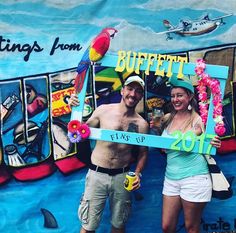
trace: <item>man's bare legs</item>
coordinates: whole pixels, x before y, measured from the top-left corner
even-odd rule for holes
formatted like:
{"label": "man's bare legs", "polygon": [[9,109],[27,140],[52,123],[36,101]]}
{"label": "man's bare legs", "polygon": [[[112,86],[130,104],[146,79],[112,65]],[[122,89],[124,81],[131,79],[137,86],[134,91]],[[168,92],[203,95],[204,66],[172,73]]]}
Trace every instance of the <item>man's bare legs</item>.
{"label": "man's bare legs", "polygon": [[111,231],[111,233],[125,233],[125,228],[119,229],[112,226]]}
{"label": "man's bare legs", "polygon": [[[111,231],[111,233],[125,233],[125,228],[119,229],[112,226]],[[80,232],[81,233],[95,233],[95,231],[88,231],[83,228],[82,226]]]}
{"label": "man's bare legs", "polygon": [[80,233],[95,233],[95,231],[88,231],[86,230],[82,227],[81,226]]}

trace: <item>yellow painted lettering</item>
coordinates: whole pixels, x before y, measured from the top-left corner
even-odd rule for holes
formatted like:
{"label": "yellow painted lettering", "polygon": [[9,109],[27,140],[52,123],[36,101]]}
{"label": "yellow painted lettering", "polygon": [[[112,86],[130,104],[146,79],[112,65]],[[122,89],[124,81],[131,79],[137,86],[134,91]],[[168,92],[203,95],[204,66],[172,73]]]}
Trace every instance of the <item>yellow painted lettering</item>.
{"label": "yellow painted lettering", "polygon": [[157,54],[153,54],[152,53],[148,54],[147,69],[146,67],[145,74],[148,75],[149,75],[150,67],[151,66],[153,65],[154,60],[157,60]]}
{"label": "yellow painted lettering", "polygon": [[177,56],[175,56],[167,55],[167,59],[169,62],[168,68],[166,76],[170,78],[171,77],[173,73],[172,72],[172,68],[173,62],[176,62],[177,58]]}
{"label": "yellow painted lettering", "polygon": [[117,64],[115,70],[116,71],[121,72],[125,70],[125,62],[126,52],[121,50],[119,51],[118,52],[118,57]]}
{"label": "yellow painted lettering", "polygon": [[182,79],[184,76],[183,71],[183,67],[184,63],[187,63],[187,57],[182,57],[178,56],[178,58],[177,62],[179,62],[179,68],[177,78],[178,78]]}
{"label": "yellow painted lettering", "polygon": [[134,52],[133,53],[132,63],[130,66],[131,55],[131,51],[128,51],[127,54],[126,64],[126,68],[127,72],[131,72],[130,73],[134,71],[135,67],[136,55],[138,53]]}
{"label": "yellow painted lettering", "polygon": [[145,53],[139,52],[138,54],[137,63],[135,71],[136,74],[139,74],[140,72],[140,67],[143,63],[143,58],[146,59],[147,59],[147,53]]}
{"label": "yellow painted lettering", "polygon": [[166,55],[163,55],[159,54],[158,56],[158,60],[156,61],[158,61],[156,70],[155,75],[160,76],[164,77],[162,76],[164,76],[164,71],[166,70],[162,69],[164,70],[160,70],[160,66],[162,66],[163,62],[166,58]]}

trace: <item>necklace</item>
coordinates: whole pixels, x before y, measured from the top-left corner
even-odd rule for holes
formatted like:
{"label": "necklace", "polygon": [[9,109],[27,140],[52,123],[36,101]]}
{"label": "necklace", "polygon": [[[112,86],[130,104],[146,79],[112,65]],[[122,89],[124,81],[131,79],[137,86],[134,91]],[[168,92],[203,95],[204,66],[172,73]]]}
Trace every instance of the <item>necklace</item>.
{"label": "necklace", "polygon": [[186,128],[191,124],[192,120],[192,116],[190,113],[190,116],[184,120],[181,121],[181,123],[179,123],[179,120],[174,117],[176,117],[176,113],[175,116],[174,116],[170,126],[169,128],[171,128],[174,123],[175,122],[179,124],[177,125],[181,127],[177,127],[176,131],[177,130],[178,130],[182,132],[183,133]]}

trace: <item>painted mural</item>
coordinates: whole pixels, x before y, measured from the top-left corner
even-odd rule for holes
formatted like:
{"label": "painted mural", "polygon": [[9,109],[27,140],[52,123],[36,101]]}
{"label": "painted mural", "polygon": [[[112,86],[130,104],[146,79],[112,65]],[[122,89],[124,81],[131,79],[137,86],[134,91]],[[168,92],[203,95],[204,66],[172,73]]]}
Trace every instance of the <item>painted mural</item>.
{"label": "painted mural", "polygon": [[[202,232],[233,232],[236,228],[236,215],[234,210],[236,206],[235,187],[236,146],[235,129],[236,69],[235,71],[236,25],[236,5],[233,0],[219,1],[161,1],[157,0],[115,1],[96,0],[88,1],[81,0],[77,1],[46,0],[22,1],[10,0],[0,2],[0,102],[1,106],[0,175],[0,231],[9,233],[22,232],[79,232],[80,223],[77,217],[77,210],[84,187],[85,177],[90,159],[90,154],[95,142],[90,140],[76,144],[71,143],[67,135],[67,125],[71,118],[71,109],[68,104],[68,99],[73,92],[75,83],[79,90],[83,85],[84,75],[88,74],[88,82],[84,101],[83,120],[88,119],[96,107],[102,104],[119,102],[121,97],[120,92],[123,83],[132,71],[117,72],[111,67],[101,66],[98,56],[92,63],[88,61],[89,52],[94,45],[94,40],[105,31],[110,39],[105,53],[116,56],[119,50],[163,54],[183,57],[189,62],[195,63],[198,58],[203,58],[208,64],[228,66],[229,72],[225,88],[223,103],[223,113],[226,132],[222,139],[222,145],[215,154],[215,159],[231,185],[233,196],[225,200],[213,199],[204,212],[201,225]],[[127,226],[127,232],[161,232],[162,185],[166,159],[160,149],[150,147],[148,163],[143,174],[142,188],[132,193],[133,203],[132,214]],[[146,83],[146,92],[143,100],[137,107],[138,112],[147,120],[159,111],[169,112],[169,88],[166,77],[155,76],[153,72],[147,75],[143,72],[142,76]],[[109,220],[109,207],[107,206],[98,233],[110,231]],[[184,232],[183,216],[180,216],[178,232]],[[150,130],[150,134],[157,133]]]}

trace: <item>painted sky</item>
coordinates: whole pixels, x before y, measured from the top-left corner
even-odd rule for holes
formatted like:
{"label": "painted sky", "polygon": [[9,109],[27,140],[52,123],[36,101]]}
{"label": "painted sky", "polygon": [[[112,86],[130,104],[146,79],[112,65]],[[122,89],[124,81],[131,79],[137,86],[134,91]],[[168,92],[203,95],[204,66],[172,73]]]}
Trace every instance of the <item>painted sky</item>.
{"label": "painted sky", "polygon": [[[36,0],[30,1],[26,0],[20,1],[6,0],[0,2],[0,27],[1,31],[0,35],[2,39],[1,43],[0,60],[0,79],[7,79],[11,78],[55,71],[76,67],[89,43],[104,27],[114,27],[119,30],[117,36],[112,40],[109,52],[114,54],[119,50],[144,51],[154,51],[158,53],[174,52],[190,50],[224,44],[235,43],[236,33],[236,16],[231,16],[224,19],[225,23],[212,32],[204,35],[192,37],[182,37],[173,33],[173,40],[166,40],[166,34],[158,34],[166,30],[163,24],[164,19],[169,20],[173,25],[177,25],[181,19],[190,20],[195,20],[204,17],[207,13],[211,19],[213,18],[232,13],[236,11],[236,4],[233,0],[199,1],[194,0],[182,1],[168,1],[152,0],[148,1],[142,0],[135,1],[113,0],[109,1],[103,0],[93,0],[89,1],[81,0],[70,0],[66,1],[58,0]],[[8,41],[9,49],[13,43],[18,43],[22,45],[27,44],[31,46],[36,42],[42,50],[41,52],[31,52],[28,61],[24,61],[25,52],[16,52],[6,51],[5,47]],[[81,44],[82,49],[78,51],[70,51],[63,48],[64,44],[75,44]],[[62,47],[55,50],[50,56],[51,49],[57,37]]]}

